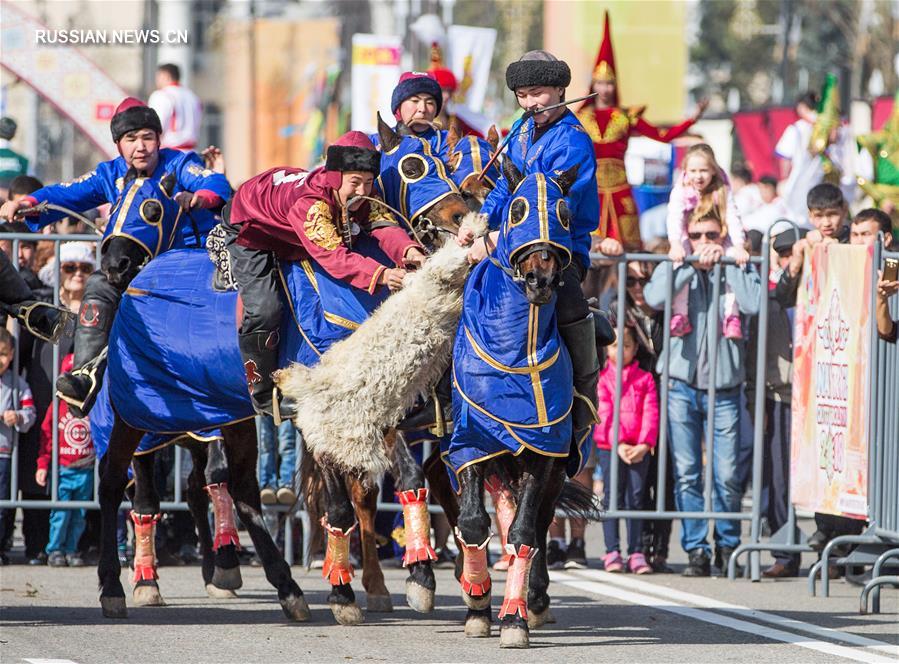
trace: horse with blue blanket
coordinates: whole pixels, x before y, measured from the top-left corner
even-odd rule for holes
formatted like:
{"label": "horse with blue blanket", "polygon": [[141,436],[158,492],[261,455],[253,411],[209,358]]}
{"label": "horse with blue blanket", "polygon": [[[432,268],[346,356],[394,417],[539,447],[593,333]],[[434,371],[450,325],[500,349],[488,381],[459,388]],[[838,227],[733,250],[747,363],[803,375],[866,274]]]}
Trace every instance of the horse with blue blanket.
{"label": "horse with blue blanket", "polygon": [[499,136],[495,126],[491,126],[485,139],[470,135],[463,136],[457,124],[453,123],[448,131],[445,145],[441,154],[451,178],[457,185],[473,211],[478,211],[486,198],[487,194],[493,189],[500,174],[496,163],[492,164],[488,170],[484,170],[495,152],[499,143]]}
{"label": "horse with blue blanket", "polygon": [[[230,492],[266,570],[266,576],[276,588],[284,611],[292,620],[307,620],[309,611],[301,591],[263,525],[256,476],[256,444],[253,411],[246,389],[246,379],[237,346],[238,298],[235,292],[214,289],[215,269],[205,252],[175,249],[153,260],[136,276],[127,289],[110,339],[108,379],[102,396],[110,402],[109,449],[103,460],[100,490],[102,521],[102,550],[98,570],[104,614],[111,617],[125,617],[124,591],[119,580],[120,568],[115,551],[115,516],[127,479],[127,467],[146,432],[172,434],[221,427],[224,450],[230,472]],[[346,286],[309,262],[281,265],[281,277],[290,313],[281,334],[282,367],[287,360],[313,363],[334,342],[351,333],[380,302],[365,291]],[[466,208],[456,188],[443,176],[443,191],[399,186],[399,194],[386,187],[387,203],[405,207],[422,236],[442,237],[441,230],[452,234]],[[397,165],[402,183],[425,181],[444,168],[428,153]],[[141,245],[123,234],[110,239],[106,247],[111,272],[116,270],[115,256],[127,258],[127,264],[141,264]],[[332,584],[331,606],[339,621],[358,622],[354,597],[348,583]],[[146,203],[137,194],[129,207],[132,224],[144,223],[138,213]],[[149,488],[149,515],[158,511],[158,496]],[[423,578],[433,594],[433,574],[423,562]],[[381,578],[371,589],[389,597]],[[375,253],[376,247],[366,247],[364,236],[355,247]],[[396,151],[405,157],[417,155],[416,148]],[[167,200],[156,201],[165,208]]]}
{"label": "horse with blue blanket", "polygon": [[589,439],[573,440],[571,413],[573,397],[571,361],[556,326],[554,289],[559,286],[563,269],[571,259],[569,215],[565,197],[577,174],[577,166],[552,178],[539,172],[522,177],[509,158],[502,165],[512,194],[506,204],[495,254],[476,266],[465,285],[462,313],[453,352],[453,434],[441,454],[457,491],[461,494],[457,533],[464,558],[460,578],[464,600],[469,609],[465,633],[475,637],[489,634],[491,585],[486,556],[491,520],[484,507],[485,481],[510,487],[516,508],[507,539],[506,552],[512,556],[500,617],[502,647],[528,647],[528,609],[538,618],[547,614],[549,603],[545,548],[547,531],[557,506],[594,519],[591,493],[564,479],[576,473],[587,458]]}

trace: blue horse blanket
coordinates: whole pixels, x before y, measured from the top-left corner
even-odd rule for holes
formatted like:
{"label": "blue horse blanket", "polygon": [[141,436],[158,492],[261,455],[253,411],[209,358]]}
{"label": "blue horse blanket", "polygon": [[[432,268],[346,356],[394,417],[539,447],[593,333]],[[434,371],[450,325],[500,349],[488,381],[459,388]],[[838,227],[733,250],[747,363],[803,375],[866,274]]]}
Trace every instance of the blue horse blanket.
{"label": "blue horse blanket", "polygon": [[[100,397],[90,415],[94,440],[104,451],[113,424],[113,408],[128,425],[155,435],[145,436],[138,451],[152,450],[174,434],[205,431],[254,416],[238,345],[238,297],[236,291],[218,292],[211,287],[215,268],[204,250],[172,250],[153,260],[132,282],[124,295],[110,334],[107,375]],[[329,347],[355,330],[385,298],[387,293],[372,295],[331,277],[312,261],[301,261],[281,264],[284,312],[281,337],[281,367],[293,361],[312,366]],[[353,248],[387,264],[391,264],[370,238],[362,235]]]}
{"label": "blue horse blanket", "polygon": [[571,410],[573,401],[572,367],[570,357],[558,332],[555,311],[555,297],[542,307],[529,303],[523,287],[510,276],[519,253],[536,244],[555,246],[565,258],[570,259],[570,239],[568,230],[557,214],[562,196],[558,185],[541,174],[532,174],[519,184],[506,206],[506,219],[501,228],[494,261],[484,260],[475,267],[465,285],[462,314],[455,341],[453,357],[453,432],[448,444],[441,453],[455,488],[458,492],[458,474],[466,467],[505,453],[520,454],[526,449],[547,456],[571,458],[570,473],[587,458],[578,444],[572,446]]}

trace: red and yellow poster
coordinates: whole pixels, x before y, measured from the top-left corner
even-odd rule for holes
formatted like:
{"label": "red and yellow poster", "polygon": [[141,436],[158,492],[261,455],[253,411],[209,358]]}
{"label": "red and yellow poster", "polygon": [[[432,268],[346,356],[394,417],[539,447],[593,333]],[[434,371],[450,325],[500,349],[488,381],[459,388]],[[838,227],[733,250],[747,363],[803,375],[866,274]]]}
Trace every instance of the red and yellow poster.
{"label": "red and yellow poster", "polygon": [[870,304],[872,247],[820,244],[806,258],[795,314],[794,350],[794,375],[792,397],[791,476],[792,502],[800,509],[864,519],[867,515],[869,364],[872,317]]}

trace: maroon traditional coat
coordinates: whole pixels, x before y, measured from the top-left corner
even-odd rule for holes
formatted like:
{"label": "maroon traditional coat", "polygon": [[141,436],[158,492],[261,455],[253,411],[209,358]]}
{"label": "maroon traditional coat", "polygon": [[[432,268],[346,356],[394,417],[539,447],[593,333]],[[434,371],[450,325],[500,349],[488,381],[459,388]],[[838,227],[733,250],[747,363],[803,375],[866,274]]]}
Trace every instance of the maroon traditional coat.
{"label": "maroon traditional coat", "polygon": [[[272,251],[280,258],[286,260],[313,259],[332,276],[372,293],[376,290],[381,273],[388,267],[347,247],[337,224],[343,217],[343,207],[337,202],[335,194],[341,183],[341,173],[320,168],[308,172],[298,168],[277,167],[257,175],[239,187],[232,200],[229,222],[240,227],[237,243],[243,246]],[[397,222],[394,216],[383,206],[366,201],[348,217],[354,231],[371,234],[386,255],[398,265],[402,265],[405,253],[409,247],[420,247]]]}

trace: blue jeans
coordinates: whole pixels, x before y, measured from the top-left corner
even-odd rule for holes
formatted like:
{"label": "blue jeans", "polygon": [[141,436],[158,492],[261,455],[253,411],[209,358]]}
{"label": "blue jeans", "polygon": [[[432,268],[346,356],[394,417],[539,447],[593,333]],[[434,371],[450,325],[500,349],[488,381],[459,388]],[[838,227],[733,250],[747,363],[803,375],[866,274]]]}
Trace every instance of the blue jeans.
{"label": "blue jeans", "polygon": [[[674,464],[676,508],[680,511],[703,511],[703,454],[702,441],[708,417],[708,393],[673,378],[669,383],[668,432]],[[714,512],[740,512],[741,486],[739,463],[740,389],[735,389],[717,391],[714,418],[714,441],[712,457],[713,469],[712,507]],[[709,554],[708,533],[708,519],[683,519],[681,543],[686,552],[699,548]],[[717,547],[736,548],[740,543],[740,520],[716,520],[714,537]]]}
{"label": "blue jeans", "polygon": [[259,448],[259,487],[291,487],[296,466],[297,432],[291,421],[284,421],[277,429],[277,452],[281,458],[280,467],[276,468],[275,428],[273,418],[266,416],[258,416],[257,425]]}
{"label": "blue jeans", "polygon": [[[618,470],[618,499],[617,504],[619,510],[643,510],[646,475],[651,461],[648,453],[639,463],[629,465],[619,459]],[[626,519],[628,555],[643,551],[642,538],[642,519]],[[608,508],[611,503],[610,497],[611,485],[611,450],[597,449],[599,466],[604,478],[604,507]],[[607,553],[620,551],[619,520],[609,518],[602,521],[604,537]]]}
{"label": "blue jeans", "polygon": [[[78,541],[85,527],[85,509],[62,509],[50,511],[50,537],[46,550],[47,554],[57,551],[65,553],[74,553],[77,549]],[[91,500],[93,491],[93,480],[94,472],[92,467],[87,468],[71,469],[61,466],[59,474],[58,497],[60,501],[84,501]]]}

